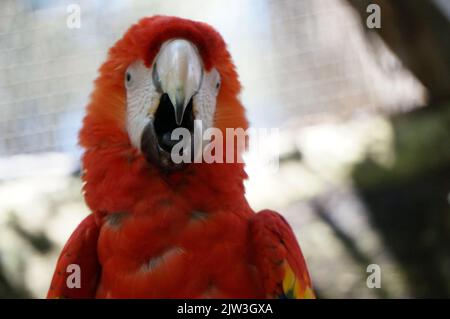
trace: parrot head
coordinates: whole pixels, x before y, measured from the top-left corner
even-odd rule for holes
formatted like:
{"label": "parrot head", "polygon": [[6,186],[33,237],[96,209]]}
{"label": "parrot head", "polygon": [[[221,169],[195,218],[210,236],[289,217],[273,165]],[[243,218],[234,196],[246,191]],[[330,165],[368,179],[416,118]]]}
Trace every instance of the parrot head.
{"label": "parrot head", "polygon": [[[166,171],[181,169],[185,165],[172,162],[171,153],[174,146],[179,140],[171,138],[173,131],[178,128],[185,128],[192,134],[200,123],[203,129],[213,127],[225,132],[225,128],[248,128],[244,110],[238,98],[240,85],[236,71],[225,43],[220,34],[207,24],[179,18],[162,16],[156,16],[143,19],[129,29],[122,38],[110,49],[106,60],[100,68],[80,135],[80,144],[88,150],[102,148],[130,149],[138,156],[143,156],[149,164]],[[190,148],[194,149],[198,139],[192,138]]]}

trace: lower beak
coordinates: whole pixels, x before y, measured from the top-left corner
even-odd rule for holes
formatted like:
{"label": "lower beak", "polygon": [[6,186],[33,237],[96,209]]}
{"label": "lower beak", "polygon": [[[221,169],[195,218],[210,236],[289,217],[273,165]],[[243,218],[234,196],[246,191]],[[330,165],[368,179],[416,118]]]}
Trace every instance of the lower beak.
{"label": "lower beak", "polygon": [[184,166],[182,162],[178,164],[173,162],[171,158],[171,152],[168,151],[161,147],[152,121],[150,121],[145,127],[142,134],[141,143],[141,150],[145,157],[148,162],[152,163],[161,168],[168,171],[176,170],[181,168]]}

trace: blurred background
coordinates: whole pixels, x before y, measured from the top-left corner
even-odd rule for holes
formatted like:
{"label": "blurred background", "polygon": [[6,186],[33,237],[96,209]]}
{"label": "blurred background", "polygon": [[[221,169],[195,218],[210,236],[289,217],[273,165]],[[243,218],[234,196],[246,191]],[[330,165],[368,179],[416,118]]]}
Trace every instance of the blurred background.
{"label": "blurred background", "polygon": [[[246,185],[248,200],[254,209],[271,208],[283,214],[293,226],[308,263],[317,294],[322,298],[397,298],[450,297],[450,1],[372,0],[290,0],[128,1],[122,0],[94,1],[2,0],[0,7],[0,298],[40,298],[45,297],[59,252],[71,233],[88,212],[81,193],[80,160],[81,149],[77,146],[77,134],[97,71],[111,45],[139,18],[156,14],[174,15],[208,22],[222,34],[236,63],[243,87],[242,99],[253,127],[278,128],[280,133],[274,137],[279,155],[279,169],[275,171],[260,163],[249,153],[247,169],[250,177]],[[368,264],[378,264],[381,268],[381,288],[370,289],[366,284]],[[372,2],[381,7],[381,29],[369,29],[367,7]],[[67,28],[68,7],[76,3],[81,11],[81,28]],[[275,147],[267,142],[266,149],[273,152]]]}

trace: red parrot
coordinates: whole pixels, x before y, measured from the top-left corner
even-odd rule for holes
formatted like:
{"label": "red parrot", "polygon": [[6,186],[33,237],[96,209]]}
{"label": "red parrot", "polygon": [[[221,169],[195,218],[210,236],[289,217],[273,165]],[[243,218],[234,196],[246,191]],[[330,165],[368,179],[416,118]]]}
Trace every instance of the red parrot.
{"label": "red parrot", "polygon": [[[247,129],[248,125],[243,107],[238,98],[240,87],[238,76],[225,43],[220,34],[207,24],[174,17],[154,16],[135,23],[109,51],[106,61],[100,68],[79,136],[80,144],[85,150],[82,159],[85,200],[92,213],[84,219],[71,236],[60,254],[48,293],[47,298],[313,298],[314,294],[306,265],[293,231],[281,215],[269,210],[256,213],[251,209],[244,195],[245,165],[237,160],[233,163],[175,163],[170,155],[174,145],[171,135],[174,129],[182,127],[191,132],[199,119],[204,127],[214,127],[224,132],[228,128]],[[68,285],[73,265],[79,266],[80,286]]]}

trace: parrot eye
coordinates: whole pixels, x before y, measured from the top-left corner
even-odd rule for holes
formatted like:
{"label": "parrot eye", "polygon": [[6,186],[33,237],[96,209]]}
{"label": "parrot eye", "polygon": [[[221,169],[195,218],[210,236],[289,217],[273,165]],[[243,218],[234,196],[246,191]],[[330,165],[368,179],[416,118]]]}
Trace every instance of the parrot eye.
{"label": "parrot eye", "polygon": [[132,82],[132,77],[130,71],[127,71],[125,75],[125,84],[127,88],[130,88],[132,84],[133,80]]}
{"label": "parrot eye", "polygon": [[[208,76],[211,90],[213,90],[215,95],[217,95],[220,89],[221,85],[221,78],[219,72],[214,68],[210,73]],[[214,90],[215,88],[215,92]]]}

